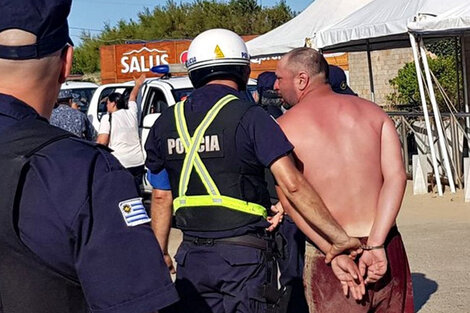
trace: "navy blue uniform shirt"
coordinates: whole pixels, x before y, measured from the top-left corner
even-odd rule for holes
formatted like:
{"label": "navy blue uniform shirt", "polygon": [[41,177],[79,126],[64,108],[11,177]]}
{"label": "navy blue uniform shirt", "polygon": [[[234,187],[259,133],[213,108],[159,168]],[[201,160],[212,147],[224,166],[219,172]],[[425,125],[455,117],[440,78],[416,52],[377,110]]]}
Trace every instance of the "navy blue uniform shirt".
{"label": "navy blue uniform shirt", "polygon": [[[148,223],[135,226],[127,226],[118,203],[139,197],[132,175],[126,171],[112,155],[104,150],[77,138],[68,138],[53,143],[41,150],[32,157],[23,187],[19,211],[19,230],[21,239],[36,255],[53,269],[79,282],[92,312],[107,313],[150,313],[178,301],[178,296],[163,260],[161,250]],[[0,136],[7,136],[6,128],[19,120],[39,117],[36,111],[22,102],[10,96],[0,94]]]}
{"label": "navy blue uniform shirt", "polygon": [[[252,106],[244,115],[236,132],[236,144],[242,161],[251,166],[256,167],[268,167],[279,158],[286,155],[293,150],[293,146],[288,140],[274,119],[270,116],[259,106]],[[232,94],[244,100],[244,96],[236,90],[227,86],[214,84],[211,84],[195,90],[188,98],[185,103],[185,112],[186,116],[194,112],[206,112],[211,109],[214,104],[225,95]],[[157,119],[149,134],[145,147],[147,154],[146,165],[152,173],[158,173],[164,169],[164,158],[160,155],[162,142],[159,134],[163,132],[160,130],[161,124]],[[211,237],[215,238],[241,235],[250,232],[256,231],[260,228],[265,228],[270,225],[264,221],[255,225],[250,225],[233,230],[220,232],[212,232]],[[207,232],[201,233],[186,231],[187,234],[204,237],[208,236]]]}

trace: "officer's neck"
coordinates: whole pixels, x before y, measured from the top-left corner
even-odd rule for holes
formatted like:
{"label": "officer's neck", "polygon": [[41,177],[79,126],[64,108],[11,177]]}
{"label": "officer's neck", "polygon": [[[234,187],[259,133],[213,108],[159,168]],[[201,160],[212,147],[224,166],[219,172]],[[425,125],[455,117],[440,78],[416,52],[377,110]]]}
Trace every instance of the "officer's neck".
{"label": "officer's neck", "polygon": [[238,85],[235,81],[229,80],[220,79],[216,80],[213,80],[207,83],[207,85],[216,84],[224,85],[232,88],[236,90],[239,90]]}

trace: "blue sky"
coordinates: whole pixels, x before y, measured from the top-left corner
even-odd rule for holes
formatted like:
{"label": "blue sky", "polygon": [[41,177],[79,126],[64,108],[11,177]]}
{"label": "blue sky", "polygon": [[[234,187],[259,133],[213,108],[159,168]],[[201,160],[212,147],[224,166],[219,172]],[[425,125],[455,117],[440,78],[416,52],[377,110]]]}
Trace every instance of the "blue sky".
{"label": "blue sky", "polygon": [[[71,12],[69,18],[69,24],[71,37],[75,44],[79,44],[79,36],[83,30],[88,30],[93,34],[97,34],[102,30],[105,23],[109,23],[113,27],[119,20],[123,19],[127,21],[131,19],[137,20],[137,14],[143,11],[146,7],[151,9],[157,5],[164,5],[167,0],[159,0],[155,1],[147,0],[73,0]],[[299,12],[305,9],[313,0],[286,0],[286,3],[295,11]],[[278,3],[280,0],[257,0],[263,6],[272,6]],[[194,1],[180,1],[184,3]]]}

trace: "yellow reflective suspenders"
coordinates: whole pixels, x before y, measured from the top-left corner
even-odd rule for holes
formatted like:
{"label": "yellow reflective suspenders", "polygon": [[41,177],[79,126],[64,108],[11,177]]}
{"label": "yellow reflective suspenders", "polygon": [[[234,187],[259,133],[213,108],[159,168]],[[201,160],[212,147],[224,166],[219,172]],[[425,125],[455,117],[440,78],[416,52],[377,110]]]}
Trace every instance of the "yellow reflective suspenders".
{"label": "yellow reflective suspenders", "polygon": [[[207,170],[198,153],[199,148],[205,132],[216,117],[220,110],[229,102],[238,98],[233,95],[227,95],[221,99],[211,108],[195,131],[193,137],[190,136],[184,114],[184,101],[178,102],[175,106],[175,118],[177,130],[186,152],[180,177],[178,192],[178,196],[173,202],[174,208],[174,212],[183,207],[212,206],[220,206],[250,214],[267,217],[266,209],[261,205],[226,196],[221,195],[216,185]],[[186,196],[186,192],[188,187],[190,176],[194,166],[196,171],[207,191],[209,195]]]}

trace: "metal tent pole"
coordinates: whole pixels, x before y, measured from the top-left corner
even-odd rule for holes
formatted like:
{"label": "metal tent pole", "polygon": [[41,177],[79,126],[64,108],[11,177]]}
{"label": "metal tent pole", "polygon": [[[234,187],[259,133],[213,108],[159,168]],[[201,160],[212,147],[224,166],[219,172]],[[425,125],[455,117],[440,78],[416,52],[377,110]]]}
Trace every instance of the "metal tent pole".
{"label": "metal tent pole", "polygon": [[373,79],[373,73],[371,61],[371,57],[370,50],[369,42],[367,39],[366,43],[367,51],[367,56],[369,75],[370,85],[371,97],[371,101],[374,102],[375,102],[375,91]]}
{"label": "metal tent pole", "polygon": [[438,195],[442,197],[443,193],[442,186],[437,163],[436,153],[434,147],[433,138],[427,106],[426,101],[424,87],[421,75],[421,69],[415,37],[411,34],[409,34],[411,44],[414,58],[419,89],[421,97],[421,101],[423,109],[423,113],[425,121],[429,147],[430,147],[431,157],[432,163],[437,185]]}
{"label": "metal tent pole", "polygon": [[[470,112],[468,94],[467,74],[467,70],[465,50],[465,39],[462,35],[461,39],[461,43],[462,53],[461,51],[462,59],[462,71],[464,90],[464,104],[465,112],[468,113]],[[470,118],[466,117],[465,119],[466,123],[466,127],[467,137],[470,137]]]}
{"label": "metal tent pole", "polygon": [[428,62],[427,61],[426,50],[423,43],[421,37],[418,41],[418,45],[421,53],[421,57],[423,64],[426,78],[428,86],[428,90],[431,102],[433,109],[433,113],[435,121],[438,134],[438,140],[442,157],[444,161],[444,166],[449,182],[450,188],[452,193],[456,193],[452,170],[451,169],[444,135],[442,126],[440,112],[436,100]]}

